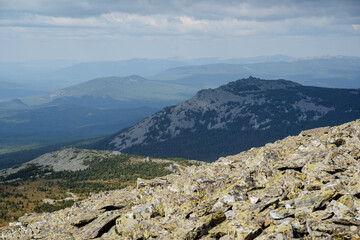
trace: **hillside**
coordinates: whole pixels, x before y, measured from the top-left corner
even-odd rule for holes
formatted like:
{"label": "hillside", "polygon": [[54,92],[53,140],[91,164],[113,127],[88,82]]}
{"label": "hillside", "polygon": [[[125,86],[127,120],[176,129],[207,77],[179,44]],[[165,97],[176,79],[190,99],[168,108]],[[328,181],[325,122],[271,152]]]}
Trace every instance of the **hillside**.
{"label": "hillside", "polygon": [[221,158],[212,164],[187,168],[180,172],[151,180],[137,179],[137,187],[129,187],[122,190],[99,193],[75,204],[70,208],[51,213],[25,215],[8,227],[0,228],[0,232],[5,239],[25,239],[29,238],[62,239],[219,239],[358,239],[360,235],[360,119],[337,127],[327,127],[305,131],[298,135],[235,155]]}
{"label": "hillside", "polygon": [[207,161],[214,160],[221,156],[232,154],[279,139],[289,135],[297,134],[302,130],[317,127],[339,124],[360,118],[360,90],[352,89],[334,89],[304,86],[290,81],[282,80],[266,80],[251,77],[226,84],[216,89],[201,90],[192,98],[175,106],[167,107],[129,128],[125,129],[94,146],[98,148],[113,149],[129,153],[162,157],[180,157]]}
{"label": "hillside", "polygon": [[96,193],[100,191],[119,189],[129,186],[135,185],[136,179],[139,177],[147,179],[166,175],[172,172],[180,171],[185,166],[205,164],[203,162],[191,161],[180,159],[154,159],[133,155],[129,155],[114,151],[99,151],[83,149],[69,148],[65,148],[58,151],[47,153],[29,162],[10,168],[0,170],[0,226],[5,226],[9,221],[13,221],[25,213],[36,212],[52,212],[72,205],[75,201],[88,196],[92,193]]}

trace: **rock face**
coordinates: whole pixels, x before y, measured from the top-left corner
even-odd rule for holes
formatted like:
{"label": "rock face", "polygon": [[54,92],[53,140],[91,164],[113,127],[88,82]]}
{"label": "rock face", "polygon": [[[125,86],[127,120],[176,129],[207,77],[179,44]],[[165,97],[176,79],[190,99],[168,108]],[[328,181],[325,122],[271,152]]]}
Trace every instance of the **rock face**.
{"label": "rock face", "polygon": [[54,213],[32,214],[21,217],[17,222],[0,229],[0,235],[4,239],[179,239],[354,239],[360,238],[360,119],[337,127],[327,127],[305,131],[298,135],[235,155],[222,158],[211,164],[183,169],[177,173],[152,180],[138,179],[137,187],[102,193],[76,203],[72,207]]}
{"label": "rock face", "polygon": [[283,138],[290,134],[294,135],[305,129],[340,124],[360,118],[360,90],[350,89],[334,89],[303,86],[294,82],[283,80],[266,80],[250,77],[227,84],[215,89],[201,90],[192,98],[182,103],[172,107],[167,107],[137,124],[120,132],[106,140],[105,146],[109,149],[115,149],[123,152],[160,157],[182,157],[199,160],[212,161],[221,156],[233,154]]}

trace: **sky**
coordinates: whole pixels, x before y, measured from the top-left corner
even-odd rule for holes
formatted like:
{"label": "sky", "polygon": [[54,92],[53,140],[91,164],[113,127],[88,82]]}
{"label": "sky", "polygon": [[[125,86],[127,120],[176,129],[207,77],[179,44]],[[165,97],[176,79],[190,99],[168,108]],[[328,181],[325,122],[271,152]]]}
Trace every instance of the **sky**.
{"label": "sky", "polygon": [[135,58],[198,58],[205,57],[234,58],[264,56],[279,54],[297,57],[340,55],[349,56],[360,56],[360,0],[0,0],[0,61],[76,60],[89,61],[117,60]]}

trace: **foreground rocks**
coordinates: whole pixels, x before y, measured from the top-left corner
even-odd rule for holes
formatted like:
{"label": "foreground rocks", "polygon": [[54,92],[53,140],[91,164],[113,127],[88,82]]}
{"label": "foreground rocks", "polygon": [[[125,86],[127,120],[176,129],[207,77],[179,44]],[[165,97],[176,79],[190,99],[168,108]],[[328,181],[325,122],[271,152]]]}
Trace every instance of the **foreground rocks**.
{"label": "foreground rocks", "polygon": [[26,215],[8,227],[0,228],[0,238],[6,239],[205,239],[331,239],[360,239],[360,120],[333,128],[323,128],[306,131],[297,136],[284,139],[260,148],[255,148],[237,155],[219,159],[214,163],[197,167],[193,166],[174,174],[152,180],[139,179],[136,188],[127,188],[122,190],[100,193],[80,202],[75,203],[73,207],[52,213]]}

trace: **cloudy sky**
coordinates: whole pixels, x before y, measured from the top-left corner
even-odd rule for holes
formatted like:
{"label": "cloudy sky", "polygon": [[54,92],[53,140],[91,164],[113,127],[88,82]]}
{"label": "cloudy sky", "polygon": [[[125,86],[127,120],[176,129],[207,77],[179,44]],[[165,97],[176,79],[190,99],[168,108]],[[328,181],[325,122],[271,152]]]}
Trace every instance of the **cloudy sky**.
{"label": "cloudy sky", "polygon": [[336,55],[360,56],[360,0],[0,0],[0,61],[56,60],[116,60],[134,58],[165,58],[172,57],[189,58],[208,57],[231,58],[259,56],[281,54],[298,57]]}

